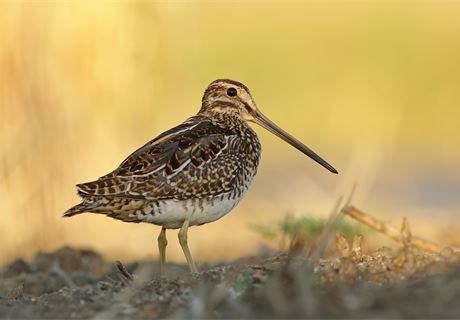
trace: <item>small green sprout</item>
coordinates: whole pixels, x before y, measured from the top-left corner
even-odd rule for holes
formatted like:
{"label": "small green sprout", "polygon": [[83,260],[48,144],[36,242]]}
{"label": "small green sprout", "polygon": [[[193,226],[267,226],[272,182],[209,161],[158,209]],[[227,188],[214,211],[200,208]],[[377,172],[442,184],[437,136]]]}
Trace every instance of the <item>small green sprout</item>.
{"label": "small green sprout", "polygon": [[[284,244],[288,243],[292,245],[294,243],[307,243],[313,241],[319,237],[327,224],[327,219],[304,216],[298,217],[287,216],[286,218],[272,226],[268,225],[251,225],[251,228],[258,233],[264,238],[270,240],[281,240]],[[370,229],[360,224],[346,221],[342,219],[337,223],[336,230],[339,232],[346,238],[350,239],[359,234],[363,235],[369,233]],[[285,247],[282,244],[281,247]]]}

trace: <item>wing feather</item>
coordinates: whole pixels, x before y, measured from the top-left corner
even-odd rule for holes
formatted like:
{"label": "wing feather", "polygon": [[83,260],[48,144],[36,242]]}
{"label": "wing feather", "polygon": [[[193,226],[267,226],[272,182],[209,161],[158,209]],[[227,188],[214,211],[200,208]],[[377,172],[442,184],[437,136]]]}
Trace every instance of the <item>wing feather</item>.
{"label": "wing feather", "polygon": [[214,123],[209,119],[195,116],[178,126],[165,132],[149,142],[126,158],[117,169],[95,181],[77,185],[78,192],[81,196],[92,195],[106,195],[139,198],[166,199],[181,199],[193,194],[199,197],[229,191],[230,183],[220,178],[225,168],[229,170],[236,169],[243,160],[238,152],[233,152],[229,146],[234,145],[239,136],[227,128],[223,128]]}

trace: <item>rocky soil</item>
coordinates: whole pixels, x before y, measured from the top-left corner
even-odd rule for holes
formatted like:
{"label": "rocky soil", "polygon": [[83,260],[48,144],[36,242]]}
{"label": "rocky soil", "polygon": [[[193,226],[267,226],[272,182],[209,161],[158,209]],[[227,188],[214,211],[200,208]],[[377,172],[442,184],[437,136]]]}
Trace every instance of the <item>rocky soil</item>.
{"label": "rocky soil", "polygon": [[197,275],[189,274],[185,265],[168,264],[168,274],[160,278],[157,261],[143,261],[126,265],[127,271],[134,276],[132,280],[111,263],[95,252],[66,247],[51,253],[40,253],[29,263],[19,259],[5,267],[0,276],[0,318],[124,318],[128,319],[137,318],[282,318],[291,317],[314,318],[409,318],[460,318],[460,255],[448,247],[439,253],[421,252],[410,246],[391,250],[384,247],[366,254],[362,252],[358,241],[349,241],[338,238],[335,247],[322,259],[291,257],[286,254],[274,253],[269,257],[255,257],[243,259],[227,264],[199,265],[201,272]]}

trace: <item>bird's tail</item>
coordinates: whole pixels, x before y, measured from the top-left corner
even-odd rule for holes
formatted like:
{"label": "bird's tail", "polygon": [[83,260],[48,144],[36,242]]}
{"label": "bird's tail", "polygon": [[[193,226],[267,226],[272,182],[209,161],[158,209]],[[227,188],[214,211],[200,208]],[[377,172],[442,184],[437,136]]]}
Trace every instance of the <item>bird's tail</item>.
{"label": "bird's tail", "polygon": [[[133,202],[128,205],[126,204],[125,199],[116,197],[112,198],[106,197],[103,198],[95,196],[88,196],[83,199],[83,202],[72,207],[63,214],[63,217],[71,217],[75,215],[87,212],[99,214],[103,214],[116,219],[128,222],[141,222],[134,213],[145,204],[143,200],[133,200]],[[122,206],[125,209],[121,210]]]}
{"label": "bird's tail", "polygon": [[63,215],[63,217],[69,217],[86,212],[93,212],[93,210],[99,207],[104,201],[103,199],[95,199],[97,198],[90,196],[86,196],[88,197],[84,197],[82,202],[81,203],[74,206],[66,211]]}
{"label": "bird's tail", "polygon": [[71,217],[75,215],[83,213],[88,211],[88,207],[84,202],[74,206],[66,211],[63,215],[63,217]]}

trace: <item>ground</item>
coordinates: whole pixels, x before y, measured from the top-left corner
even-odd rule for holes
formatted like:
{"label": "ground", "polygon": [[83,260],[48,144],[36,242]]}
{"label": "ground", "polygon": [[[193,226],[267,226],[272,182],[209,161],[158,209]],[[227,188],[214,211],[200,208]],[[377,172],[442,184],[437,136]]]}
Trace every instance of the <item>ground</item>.
{"label": "ground", "polygon": [[5,267],[1,274],[0,287],[0,318],[161,318],[165,317],[188,318],[278,318],[292,317],[313,318],[325,317],[330,318],[380,317],[403,318],[411,317],[436,318],[460,318],[460,255],[454,250],[447,248],[438,253],[423,252],[407,244],[398,249],[379,248],[369,253],[363,253],[361,249],[362,238],[358,236],[351,240],[337,235],[335,242],[326,251],[295,252],[290,254],[273,252],[266,256],[252,257],[225,264],[199,264],[201,272],[196,275],[189,274],[186,265],[168,264],[168,274],[160,278],[158,263],[154,261],[143,261],[126,265],[126,269],[133,275],[133,280],[128,279],[112,262],[106,261],[98,254],[89,250],[78,250],[66,247],[50,253],[40,253],[29,263],[19,259]]}

